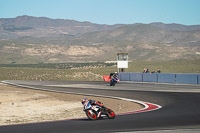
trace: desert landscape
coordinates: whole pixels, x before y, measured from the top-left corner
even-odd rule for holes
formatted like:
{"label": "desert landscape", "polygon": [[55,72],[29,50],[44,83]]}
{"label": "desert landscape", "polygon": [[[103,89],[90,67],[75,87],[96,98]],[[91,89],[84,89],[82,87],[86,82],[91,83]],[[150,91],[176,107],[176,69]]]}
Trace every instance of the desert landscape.
{"label": "desert landscape", "polygon": [[104,105],[114,110],[116,114],[123,113],[130,111],[141,109],[143,106],[135,103],[119,100],[114,99],[97,97],[77,95],[58,93],[44,91],[34,90],[16,87],[9,85],[0,83],[0,125],[7,125],[20,124],[40,122],[49,121],[53,121],[71,119],[82,118],[86,118],[81,101],[83,98],[87,97],[88,99],[92,99],[100,101],[104,103]]}

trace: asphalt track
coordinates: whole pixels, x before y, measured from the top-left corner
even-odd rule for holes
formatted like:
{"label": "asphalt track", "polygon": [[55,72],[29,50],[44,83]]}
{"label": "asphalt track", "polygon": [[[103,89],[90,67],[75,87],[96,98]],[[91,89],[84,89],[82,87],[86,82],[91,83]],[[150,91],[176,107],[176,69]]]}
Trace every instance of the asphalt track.
{"label": "asphalt track", "polygon": [[159,130],[157,131],[180,129],[187,129],[192,130],[200,128],[200,86],[198,85],[177,85],[163,84],[141,83],[135,83],[125,82],[117,84],[117,86],[113,87],[108,86],[108,84],[103,82],[62,82],[48,81],[44,82],[36,81],[8,81],[10,82],[31,87],[38,88],[46,89],[54,91],[76,93],[83,93],[90,94],[111,96],[116,97],[121,97],[129,99],[133,99],[157,104],[163,107],[159,109],[152,111],[140,113],[121,115],[116,116],[116,118],[112,120],[108,119],[93,121],[84,118],[82,119],[67,120],[51,122],[36,123],[19,125],[5,126],[0,126],[0,133],[57,133],[80,132],[92,133],[97,132],[115,132],[152,131]]}

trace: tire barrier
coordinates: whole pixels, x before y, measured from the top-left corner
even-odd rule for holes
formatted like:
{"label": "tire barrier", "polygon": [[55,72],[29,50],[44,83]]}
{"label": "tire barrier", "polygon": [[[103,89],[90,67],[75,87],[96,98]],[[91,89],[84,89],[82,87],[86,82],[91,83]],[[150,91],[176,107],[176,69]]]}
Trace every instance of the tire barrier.
{"label": "tire barrier", "polygon": [[120,81],[128,81],[145,82],[149,82],[164,83],[181,84],[200,84],[200,74],[191,74],[175,73],[137,73],[128,72],[124,73],[120,73],[118,74]]}

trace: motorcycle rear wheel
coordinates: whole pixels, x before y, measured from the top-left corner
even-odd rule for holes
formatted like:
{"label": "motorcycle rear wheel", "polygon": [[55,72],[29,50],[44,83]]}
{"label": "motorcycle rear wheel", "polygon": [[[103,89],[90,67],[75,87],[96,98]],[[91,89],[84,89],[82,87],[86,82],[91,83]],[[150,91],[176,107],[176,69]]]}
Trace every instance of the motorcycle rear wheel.
{"label": "motorcycle rear wheel", "polygon": [[106,109],[108,118],[110,119],[114,119],[115,118],[115,114],[113,110],[109,109]]}

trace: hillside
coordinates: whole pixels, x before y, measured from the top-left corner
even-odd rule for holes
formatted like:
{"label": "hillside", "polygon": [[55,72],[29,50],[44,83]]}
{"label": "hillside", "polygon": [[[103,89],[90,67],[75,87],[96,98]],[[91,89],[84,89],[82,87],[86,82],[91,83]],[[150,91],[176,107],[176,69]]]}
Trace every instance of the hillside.
{"label": "hillside", "polygon": [[161,28],[166,30],[181,31],[191,31],[200,30],[200,25],[192,25],[188,26],[174,23],[170,24],[166,24],[159,22],[154,22],[156,23],[151,23],[151,25]]}
{"label": "hillside", "polygon": [[104,61],[109,61],[116,60],[116,53],[121,52],[129,52],[129,60],[173,60],[182,59],[191,60],[200,59],[200,25],[188,26],[177,24],[152,23],[150,24],[133,24],[103,25],[95,24],[88,22],[80,22],[73,20],[53,19],[42,17],[19,16],[15,18],[0,19],[0,64],[9,63],[39,63],[43,62],[48,63],[77,62]]}
{"label": "hillside", "polygon": [[4,18],[0,19],[0,37],[1,39],[14,38],[26,36],[36,37],[40,38],[41,37],[53,37],[72,36],[82,34],[88,32],[101,31],[105,30],[109,30],[119,26],[121,25],[111,25],[113,26],[107,25],[101,25],[88,22],[81,22],[73,20],[56,19],[52,19],[44,17],[35,17],[29,16],[23,15],[25,16],[21,16],[14,18]]}

